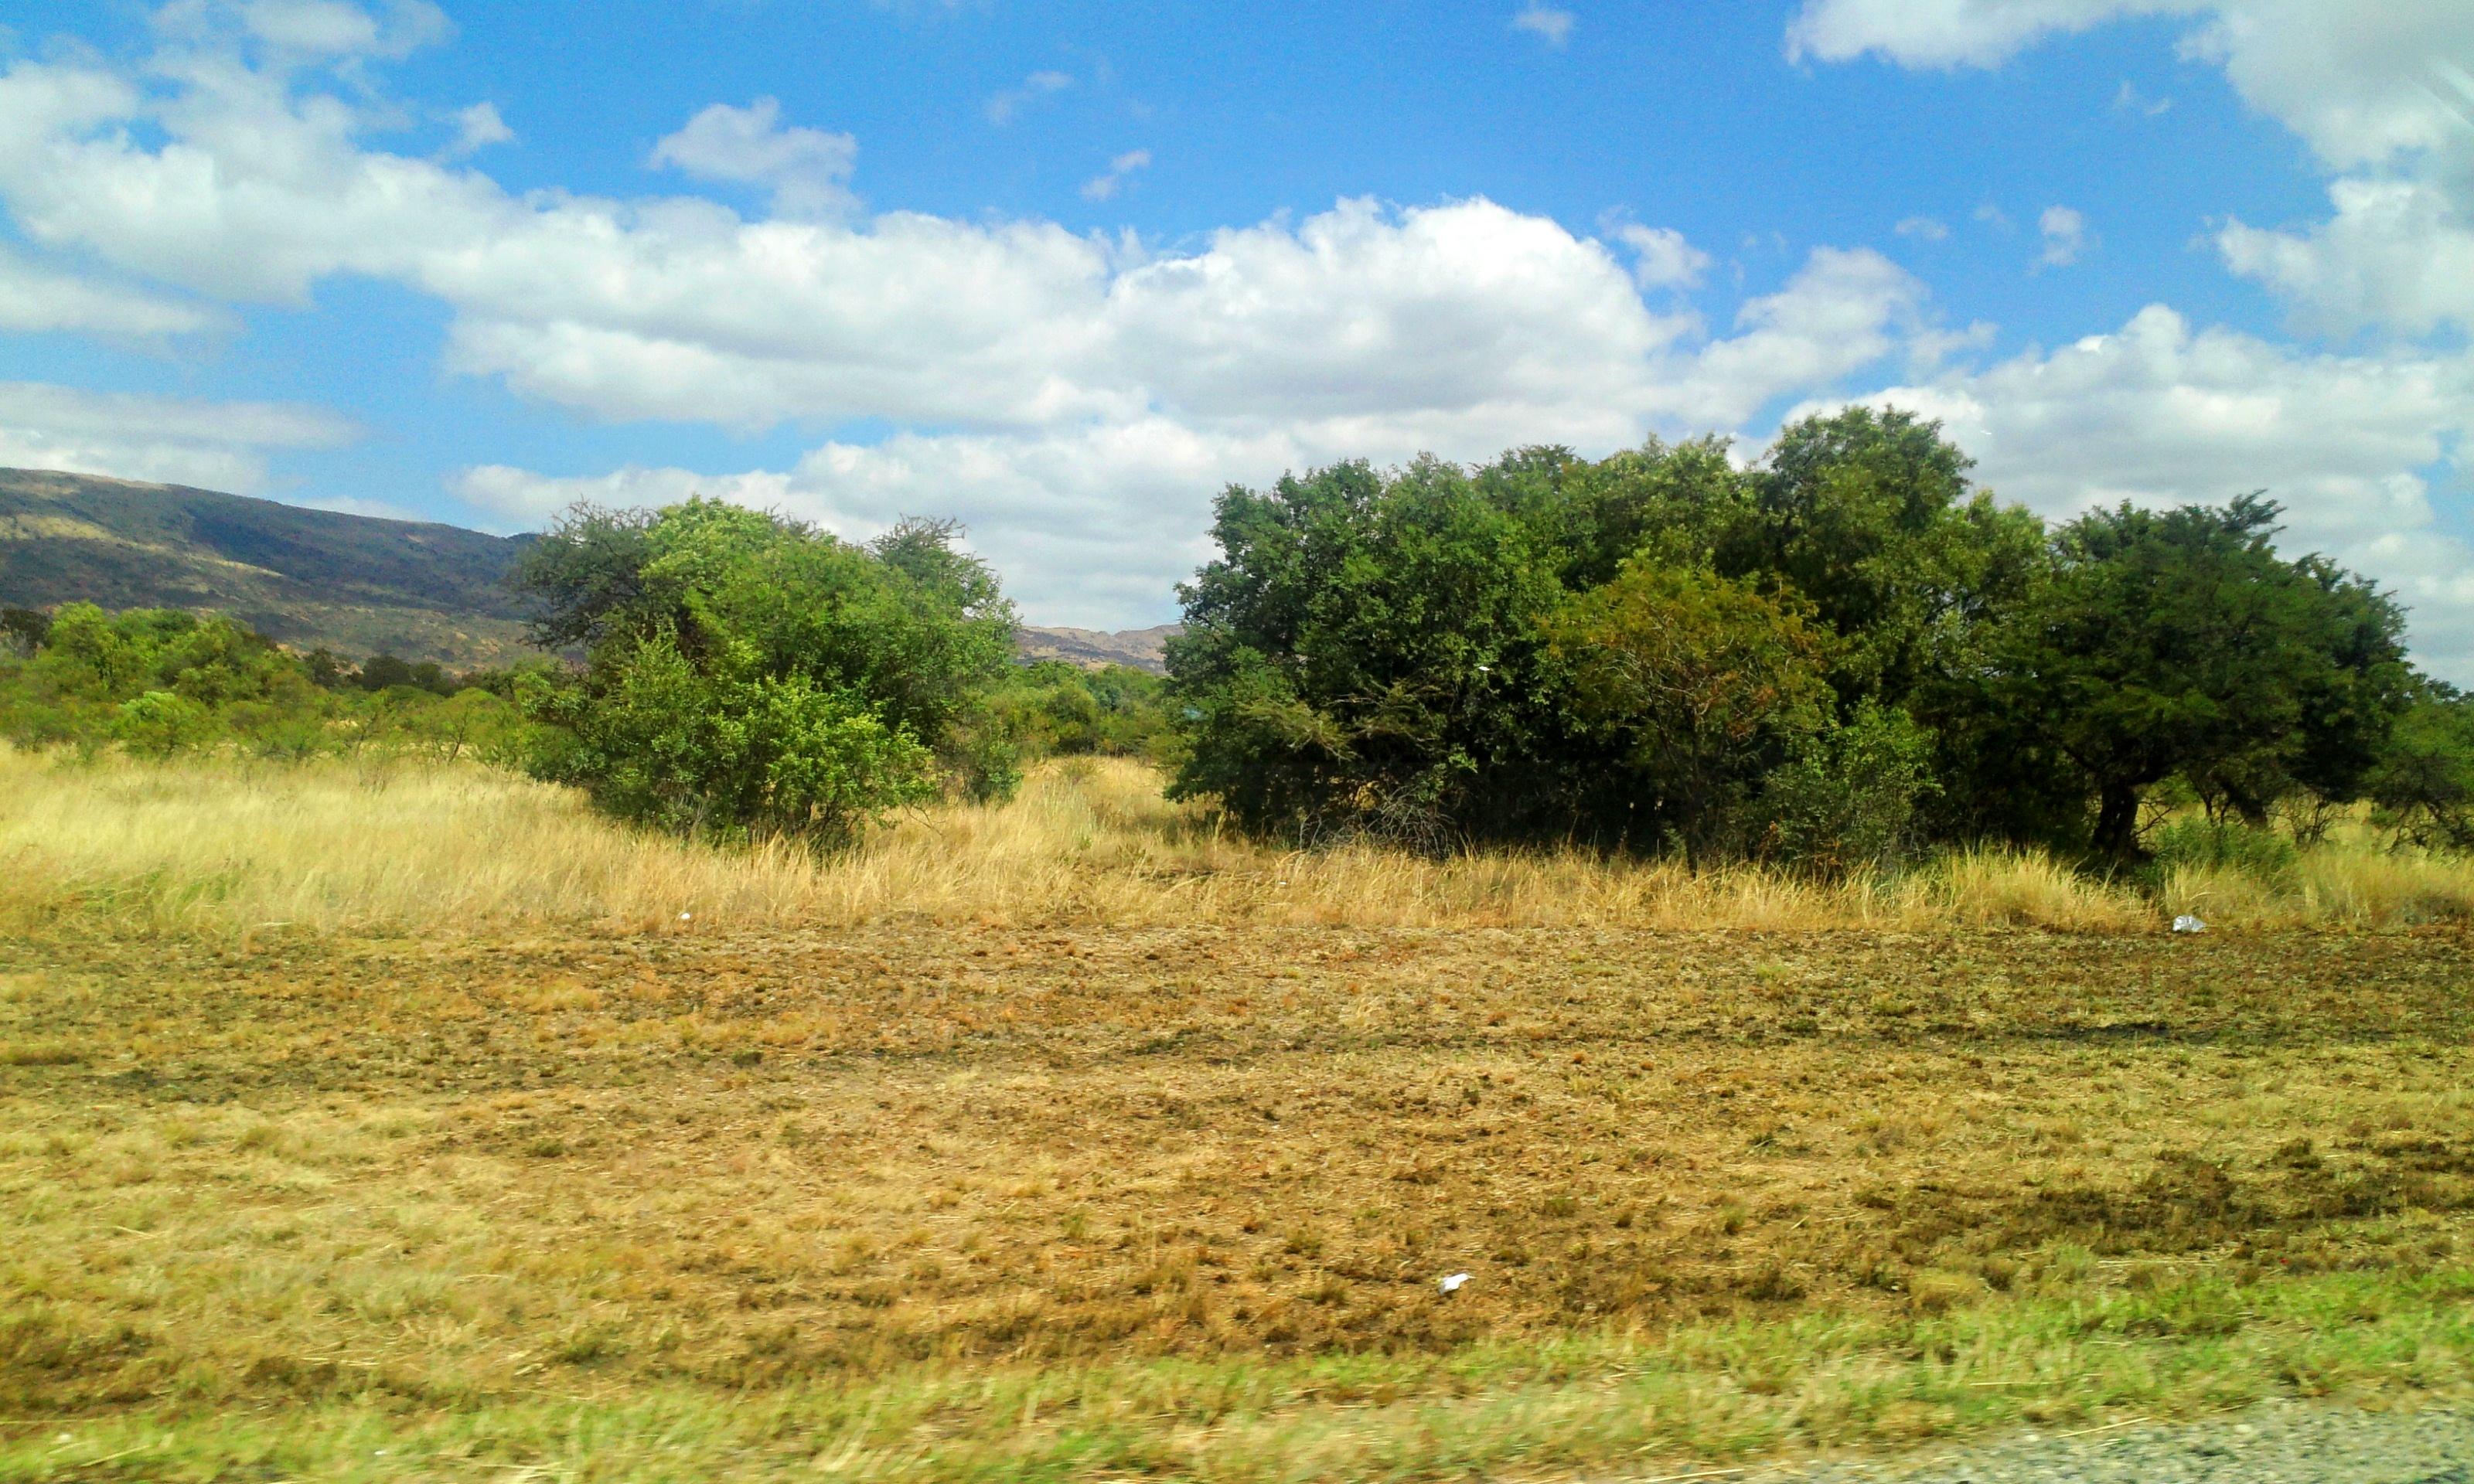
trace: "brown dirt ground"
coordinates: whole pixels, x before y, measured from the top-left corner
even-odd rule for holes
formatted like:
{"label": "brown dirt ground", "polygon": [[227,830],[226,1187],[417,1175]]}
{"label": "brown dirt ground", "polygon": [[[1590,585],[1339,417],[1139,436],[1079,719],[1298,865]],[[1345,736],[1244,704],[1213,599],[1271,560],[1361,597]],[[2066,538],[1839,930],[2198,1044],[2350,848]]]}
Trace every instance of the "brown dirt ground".
{"label": "brown dirt ground", "polygon": [[2141,1283],[2212,1264],[2230,1274],[2432,1266],[2463,1254],[2474,1199],[2468,935],[2154,937],[1656,934],[1606,931],[1049,930],[896,925],[836,935],[449,943],[17,944],[0,956],[0,1402],[16,1409],[382,1390],[431,1400],[662,1376],[755,1385],[943,1359],[1397,1350],[1721,1316],[1938,1308],[2006,1289]]}

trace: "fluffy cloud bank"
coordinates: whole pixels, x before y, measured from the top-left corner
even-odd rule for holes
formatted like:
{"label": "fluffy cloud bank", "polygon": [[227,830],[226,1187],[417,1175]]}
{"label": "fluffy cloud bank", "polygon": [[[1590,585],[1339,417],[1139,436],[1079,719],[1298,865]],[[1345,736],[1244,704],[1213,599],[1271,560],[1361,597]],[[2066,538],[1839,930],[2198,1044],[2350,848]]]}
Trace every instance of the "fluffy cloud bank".
{"label": "fluffy cloud bank", "polygon": [[339,446],[360,436],[355,425],[322,409],[290,404],[213,402],[125,394],[101,394],[34,383],[0,383],[0,466],[58,469],[251,493],[267,485],[267,456],[271,451]]}
{"label": "fluffy cloud bank", "polygon": [[2182,56],[2219,64],[2244,102],[2292,130],[2333,176],[2330,219],[2297,232],[2227,222],[2217,238],[2228,266],[2285,296],[2304,327],[2341,333],[2368,326],[2419,335],[2445,326],[2474,329],[2474,7],[2460,0],[2381,0],[2375,4],[2332,4],[2322,0],[1808,0],[1789,27],[1790,55],[1833,62],[1871,54],[1909,67],[1994,66],[2045,37],[2141,15],[2188,17]]}
{"label": "fluffy cloud bank", "polygon": [[[650,148],[649,181],[750,190],[764,209],[743,212],[703,196],[513,192],[462,156],[509,133],[485,104],[449,112],[457,133],[426,153],[376,145],[402,113],[380,101],[370,72],[450,29],[423,0],[368,10],[333,0],[182,0],[158,13],[156,54],[128,66],[63,50],[0,72],[0,203],[42,262],[103,262],[116,276],[93,283],[21,255],[0,256],[0,325],[160,338],[212,327],[215,302],[305,304],[323,279],[352,275],[409,286],[448,306],[444,366],[590,419],[818,429],[807,454],[771,470],[633,467],[574,479],[488,464],[461,474],[454,492],[506,525],[529,524],[580,496],[636,504],[701,491],[802,514],[861,535],[907,512],[958,513],[1042,618],[1098,625],[1155,620],[1171,585],[1200,561],[1212,492],[1333,458],[1484,457],[1515,443],[1557,441],[1600,453],[1658,432],[1765,432],[1786,404],[1879,392],[1946,417],[1999,489],[2058,515],[2100,498],[2214,499],[2264,485],[2292,507],[2294,533],[2400,585],[2429,650],[2474,673],[2474,591],[2434,504],[2455,479],[2470,388],[2460,336],[2474,323],[2473,152],[2441,59],[2474,55],[2474,8],[2408,0],[2358,13],[2302,0],[1809,0],[1791,26],[1789,51],[1819,63],[1875,55],[1903,66],[1992,66],[2041,39],[2141,13],[2185,17],[2184,53],[2221,65],[2244,99],[2292,127],[2329,174],[2333,215],[2303,227],[2220,224],[2226,265],[2275,289],[2306,328],[2406,339],[2341,355],[2195,327],[2159,306],[2113,333],[1971,371],[1943,363],[1990,332],[1941,325],[1925,284],[1872,250],[1825,247],[1714,323],[1688,305],[1711,257],[1674,230],[1626,224],[1601,239],[1478,198],[1401,207],[1370,199],[1213,233],[1175,251],[1053,224],[867,211],[852,192],[859,142],[788,118],[771,99],[706,107]],[[345,437],[341,423],[284,408],[210,417],[196,407],[21,388],[0,398],[0,458],[255,489],[270,452]],[[2057,207],[2039,224],[2053,267],[2094,244],[2077,214]]]}

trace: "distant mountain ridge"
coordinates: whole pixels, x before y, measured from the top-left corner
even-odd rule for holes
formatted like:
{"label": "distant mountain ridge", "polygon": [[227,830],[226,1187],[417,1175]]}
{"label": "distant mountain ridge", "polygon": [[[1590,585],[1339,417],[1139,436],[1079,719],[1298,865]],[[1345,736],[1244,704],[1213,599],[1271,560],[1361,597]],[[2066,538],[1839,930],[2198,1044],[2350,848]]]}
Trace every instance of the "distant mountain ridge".
{"label": "distant mountain ridge", "polygon": [[459,666],[502,663],[526,652],[521,608],[502,580],[533,537],[496,537],[456,527],[312,510],[205,490],[50,471],[0,468],[0,604],[43,608],[84,600],[110,609],[156,607],[222,612],[295,648],[326,647],[355,656],[387,653]]}
{"label": "distant mountain ridge", "polygon": [[1183,631],[1178,623],[1144,629],[1110,632],[1073,628],[1048,628],[1023,626],[1018,646],[1025,658],[1060,660],[1087,667],[1121,665],[1165,674],[1164,641]]}
{"label": "distant mountain ridge", "polygon": [[[110,610],[154,607],[222,612],[297,649],[327,648],[356,658],[382,653],[458,667],[501,664],[533,651],[524,639],[524,608],[503,580],[534,536],[498,537],[452,526],[321,511],[204,490],[56,471],[0,468],[0,606],[48,609],[84,600]],[[1117,633],[1025,626],[1020,642],[1024,657],[1162,670],[1161,643],[1175,626]]]}

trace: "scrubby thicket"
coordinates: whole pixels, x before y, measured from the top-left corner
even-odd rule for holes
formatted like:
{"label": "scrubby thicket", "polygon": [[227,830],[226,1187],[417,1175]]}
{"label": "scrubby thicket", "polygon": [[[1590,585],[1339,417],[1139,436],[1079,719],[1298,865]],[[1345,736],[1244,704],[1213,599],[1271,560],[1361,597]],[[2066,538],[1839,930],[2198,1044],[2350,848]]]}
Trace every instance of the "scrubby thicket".
{"label": "scrubby thicket", "polygon": [[1221,496],[1214,534],[1224,554],[1186,587],[1186,632],[1169,646],[1172,698],[1192,731],[1174,792],[1217,799],[1246,826],[1312,840],[1363,835],[1436,850],[1474,841],[1574,840],[1632,851],[1682,851],[1696,860],[1764,858],[1830,871],[1882,865],[1937,843],[2017,842],[2119,862],[2137,856],[2157,805],[2205,805],[2182,850],[2265,850],[2364,800],[2416,844],[2464,847],[2474,791],[2474,710],[2406,662],[2401,611],[2386,594],[2319,557],[2275,554],[2276,506],[2254,495],[2219,508],[2098,510],[2055,529],[1970,487],[1967,458],[1914,417],[1859,409],[1793,425],[1757,467],[1737,468],[1718,440],[1648,447],[1592,464],[1557,448],[1518,450],[1474,471],[1429,459],[1391,473],[1354,463]]}
{"label": "scrubby thicket", "polygon": [[468,756],[511,763],[524,756],[526,729],[514,698],[523,678],[549,666],[449,674],[436,664],[379,655],[357,665],[323,650],[299,657],[224,617],[160,610],[133,610],[111,615],[81,602],[49,614],[19,609],[0,612],[0,737],[28,749],[63,748],[87,756],[111,744],[148,758],[221,748],[295,762],[322,754],[409,751],[450,760]]}

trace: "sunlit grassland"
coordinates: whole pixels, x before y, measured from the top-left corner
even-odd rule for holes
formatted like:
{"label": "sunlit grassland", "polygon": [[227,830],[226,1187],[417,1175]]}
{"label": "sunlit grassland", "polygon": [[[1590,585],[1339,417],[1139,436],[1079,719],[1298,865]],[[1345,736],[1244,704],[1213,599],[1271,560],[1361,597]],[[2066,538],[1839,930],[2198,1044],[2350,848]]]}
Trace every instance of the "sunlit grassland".
{"label": "sunlit grassland", "polygon": [[[1049,765],[1015,802],[908,816],[846,855],[691,846],[610,827],[563,792],[475,768],[59,764],[0,758],[0,1479],[1621,1479],[1814,1450],[1902,1446],[2010,1424],[2074,1428],[2285,1396],[2455,1397],[2474,1385],[2474,997],[2459,866],[2347,841],[2271,877],[2189,874],[2152,888],[2093,880],[2037,856],[1977,854],[1859,883],[1511,851],[1439,862],[1370,850],[1294,854],[1228,837],[1129,764]],[[2195,905],[2219,931],[2176,939],[2165,917]]]}
{"label": "sunlit grassland", "polygon": [[2079,1425],[2286,1394],[2452,1395],[2467,1383],[2474,1118],[2462,941],[2454,935],[1659,934],[1612,929],[1045,928],[898,922],[810,933],[409,943],[272,935],[252,944],[88,941],[20,946],[0,972],[0,1477],[251,1477],[425,1478],[473,1463],[571,1479],[1165,1477],[1221,1480],[1596,1476],[1810,1448],[1899,1445],[2007,1423]]}
{"label": "sunlit grassland", "polygon": [[263,928],[457,934],[540,927],[624,932],[852,925],[896,916],[1005,922],[1092,922],[1132,926],[1193,921],[1399,926],[1580,926],[1904,929],[2012,925],[2068,930],[2153,930],[2178,912],[2198,911],[2222,927],[2383,926],[2474,917],[2474,864],[2383,849],[2367,836],[2312,851],[2271,880],[2229,871],[2179,871],[2153,889],[2094,878],[2039,853],[1997,850],[1945,855],[1901,874],[1825,881],[1753,866],[1695,871],[1678,862],[1613,860],[1576,850],[1487,850],[1434,860],[1370,846],[1295,852],[1230,834],[1206,810],[1163,800],[1157,774],[1131,761],[1064,761],[1042,766],[1013,802],[919,810],[894,819],[855,850],[822,858],[788,844],[709,847],[624,829],[592,816],[575,794],[497,771],[384,760],[283,766],[211,760],[159,766],[109,758],[85,763],[0,751],[0,857],[12,876],[0,920],[22,929],[84,924],[109,931],[238,934]]}

